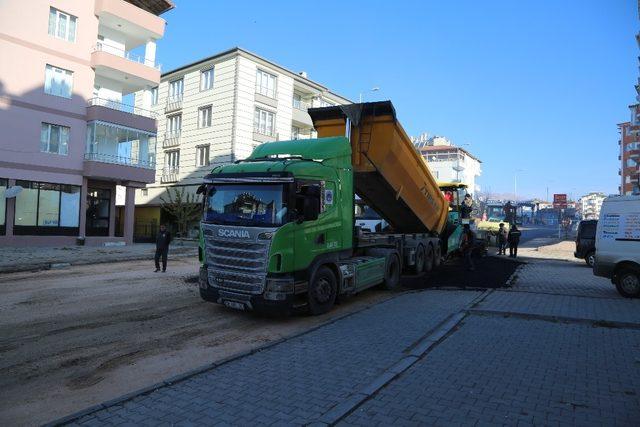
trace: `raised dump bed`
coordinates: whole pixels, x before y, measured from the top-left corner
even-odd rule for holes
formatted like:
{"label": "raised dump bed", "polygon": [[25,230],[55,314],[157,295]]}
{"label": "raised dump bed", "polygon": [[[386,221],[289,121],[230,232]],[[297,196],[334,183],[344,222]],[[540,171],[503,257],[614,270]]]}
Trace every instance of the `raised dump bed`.
{"label": "raised dump bed", "polygon": [[442,232],[447,219],[448,205],[422,156],[415,149],[409,137],[397,120],[395,110],[390,101],[339,106],[309,110],[319,137],[341,136],[345,135],[346,123],[350,124],[349,135],[352,148],[352,162],[354,174],[354,187],[356,194],[375,210],[399,233]]}

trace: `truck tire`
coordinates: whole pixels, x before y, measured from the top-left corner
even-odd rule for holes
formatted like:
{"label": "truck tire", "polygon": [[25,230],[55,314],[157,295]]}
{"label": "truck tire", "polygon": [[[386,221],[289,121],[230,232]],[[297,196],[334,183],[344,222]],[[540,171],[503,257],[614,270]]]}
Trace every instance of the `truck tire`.
{"label": "truck tire", "polygon": [[624,297],[629,298],[636,298],[640,297],[640,270],[634,270],[629,268],[625,268],[619,273],[616,283],[616,288],[620,294]]}
{"label": "truck tire", "polygon": [[429,244],[426,251],[425,256],[425,262],[424,271],[428,273],[432,271],[434,266],[434,252],[433,245]]}
{"label": "truck tire", "polygon": [[590,252],[586,254],[585,258],[584,258],[586,263],[589,267],[593,268],[595,261],[595,251],[590,251]]}
{"label": "truck tire", "polygon": [[398,256],[395,252],[389,251],[386,257],[385,262],[385,273],[384,280],[382,284],[382,287],[387,290],[396,290],[398,287],[400,278],[401,266],[400,261]]}
{"label": "truck tire", "polygon": [[335,302],[337,293],[337,280],[332,270],[326,266],[322,266],[317,269],[310,282],[307,296],[308,302],[309,313],[313,315],[318,315],[328,312],[333,306]]}
{"label": "truck tire", "polygon": [[422,273],[424,269],[425,265],[425,259],[426,255],[425,253],[425,249],[423,245],[419,244],[416,248],[415,260],[415,264],[413,265],[411,269],[413,273],[418,274]]}
{"label": "truck tire", "polygon": [[434,251],[433,264],[433,269],[437,269],[441,264],[442,258],[441,246],[438,242],[435,247]]}

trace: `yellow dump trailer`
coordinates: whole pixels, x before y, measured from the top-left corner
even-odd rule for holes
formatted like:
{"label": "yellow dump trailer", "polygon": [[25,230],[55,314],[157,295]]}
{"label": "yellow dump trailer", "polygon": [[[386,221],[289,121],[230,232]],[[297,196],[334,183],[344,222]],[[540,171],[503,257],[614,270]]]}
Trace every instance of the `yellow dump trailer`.
{"label": "yellow dump trailer", "polygon": [[447,221],[448,205],[426,163],[414,147],[410,139],[396,118],[395,109],[390,101],[385,101],[309,110],[319,137],[342,136],[346,133],[351,142],[355,193],[372,207],[399,233],[431,232],[436,234],[442,231]]}

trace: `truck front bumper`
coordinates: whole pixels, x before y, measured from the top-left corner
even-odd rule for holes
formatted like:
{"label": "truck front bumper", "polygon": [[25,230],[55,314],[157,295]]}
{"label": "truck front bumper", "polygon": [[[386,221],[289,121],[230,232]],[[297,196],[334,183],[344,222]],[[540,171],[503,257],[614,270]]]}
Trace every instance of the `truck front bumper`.
{"label": "truck front bumper", "polygon": [[294,285],[293,277],[276,277],[278,278],[267,277],[266,291],[261,294],[250,294],[224,289],[210,285],[208,278],[207,270],[205,266],[201,266],[199,277],[199,290],[201,298],[206,301],[218,303],[235,309],[249,311],[289,311],[300,306],[300,297],[303,292],[306,292],[306,284],[299,283]]}

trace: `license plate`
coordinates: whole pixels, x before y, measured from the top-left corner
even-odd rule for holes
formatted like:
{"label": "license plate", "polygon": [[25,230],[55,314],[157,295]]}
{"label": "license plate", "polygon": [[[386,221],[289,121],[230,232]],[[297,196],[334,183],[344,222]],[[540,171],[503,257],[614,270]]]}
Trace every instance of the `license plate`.
{"label": "license plate", "polygon": [[245,310],[246,307],[245,304],[239,302],[233,301],[223,301],[224,305],[230,308],[232,308],[238,310]]}

